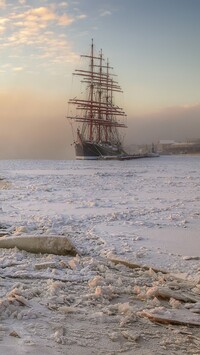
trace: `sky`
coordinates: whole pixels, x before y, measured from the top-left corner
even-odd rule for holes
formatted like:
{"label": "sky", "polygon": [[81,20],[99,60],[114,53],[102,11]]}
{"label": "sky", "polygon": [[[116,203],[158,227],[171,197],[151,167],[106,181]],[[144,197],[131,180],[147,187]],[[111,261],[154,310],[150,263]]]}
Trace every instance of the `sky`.
{"label": "sky", "polygon": [[97,51],[102,48],[105,56],[114,68],[123,91],[123,105],[128,117],[128,127],[124,144],[156,142],[160,139],[186,140],[200,138],[200,47],[199,43],[200,33],[200,0],[70,0],[66,1],[36,0],[0,0],[0,158],[74,158],[74,152],[72,144],[73,140],[70,124],[66,118],[68,102],[72,88],[72,73],[80,61],[80,54],[88,54],[92,37]]}

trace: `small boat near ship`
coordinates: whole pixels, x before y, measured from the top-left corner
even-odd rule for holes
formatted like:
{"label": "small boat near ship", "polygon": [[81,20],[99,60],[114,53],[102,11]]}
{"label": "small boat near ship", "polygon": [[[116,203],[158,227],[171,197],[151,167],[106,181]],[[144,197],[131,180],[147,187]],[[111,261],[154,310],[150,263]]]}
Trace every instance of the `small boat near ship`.
{"label": "small boat near ship", "polygon": [[[116,79],[116,75],[112,73],[114,68],[110,66],[109,61],[104,58],[102,50],[96,54],[94,50],[94,45],[92,40],[90,52],[88,55],[80,55],[88,61],[88,68],[76,69],[73,75],[80,77],[81,84],[84,86],[84,95],[70,99],[68,103],[69,111],[67,118],[72,120],[72,127],[76,157],[76,159],[80,159],[95,160],[99,159],[106,160],[112,159],[119,160],[125,160],[142,158],[147,157],[147,154],[127,154],[123,148],[121,129],[128,128],[125,122],[126,114],[121,106],[120,108],[115,101],[114,94],[123,92]],[[76,132],[73,131],[76,122]]]}

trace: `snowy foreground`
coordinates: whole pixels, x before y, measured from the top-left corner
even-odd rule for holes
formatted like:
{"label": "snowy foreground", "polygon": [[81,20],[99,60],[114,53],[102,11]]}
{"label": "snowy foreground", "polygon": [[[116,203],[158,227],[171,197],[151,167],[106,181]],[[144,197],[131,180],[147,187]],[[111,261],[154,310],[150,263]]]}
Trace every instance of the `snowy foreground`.
{"label": "snowy foreground", "polygon": [[0,238],[20,237],[29,238],[47,237],[54,236],[67,237],[77,250],[77,256],[34,253],[16,249],[0,249],[0,319],[0,354],[6,355],[41,354],[47,355],[134,354],[142,355],[151,354],[200,354],[200,235],[200,156],[165,156],[157,158],[126,161],[101,161],[97,162],[77,161],[0,161]]}

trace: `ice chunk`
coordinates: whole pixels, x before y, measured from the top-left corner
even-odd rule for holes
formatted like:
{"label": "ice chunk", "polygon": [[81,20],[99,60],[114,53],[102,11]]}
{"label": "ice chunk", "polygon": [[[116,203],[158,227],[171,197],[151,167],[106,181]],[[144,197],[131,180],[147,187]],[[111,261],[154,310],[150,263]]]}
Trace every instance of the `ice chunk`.
{"label": "ice chunk", "polygon": [[78,253],[76,249],[68,237],[64,236],[46,236],[42,235],[38,236],[35,235],[31,236],[14,236],[4,237],[0,238],[0,248],[8,248],[8,249],[17,247],[19,249],[25,250],[29,252],[36,253],[47,253],[59,255],[68,255],[66,254],[75,255]]}

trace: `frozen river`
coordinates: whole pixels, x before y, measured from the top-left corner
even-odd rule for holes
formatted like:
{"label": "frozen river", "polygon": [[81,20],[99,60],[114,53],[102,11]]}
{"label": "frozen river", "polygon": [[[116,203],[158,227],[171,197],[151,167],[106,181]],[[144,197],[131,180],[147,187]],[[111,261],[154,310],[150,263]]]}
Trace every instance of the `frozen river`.
{"label": "frozen river", "polygon": [[112,253],[138,259],[144,263],[170,267],[177,267],[177,254],[180,258],[180,265],[184,256],[200,257],[200,156],[162,156],[158,158],[127,161],[20,161],[0,161],[0,175],[11,183],[11,189],[1,190],[0,198],[1,216],[0,223],[13,233],[18,234],[64,234],[69,233],[80,251],[84,254],[95,255],[105,255]]}
{"label": "frozen river", "polygon": [[[6,239],[30,240],[35,246],[37,237],[68,235],[79,252],[77,256],[32,253],[14,248],[0,250],[0,271],[1,275],[0,304],[1,336],[0,353],[7,355],[14,354],[76,355],[135,354],[139,355],[168,354],[199,354],[200,264],[200,156],[163,156],[159,158],[124,161],[0,161],[0,188],[0,234],[9,234],[15,238],[1,237],[1,242]],[[161,325],[149,322],[149,316],[165,318],[174,325]],[[186,327],[196,322],[197,327]]]}

